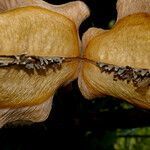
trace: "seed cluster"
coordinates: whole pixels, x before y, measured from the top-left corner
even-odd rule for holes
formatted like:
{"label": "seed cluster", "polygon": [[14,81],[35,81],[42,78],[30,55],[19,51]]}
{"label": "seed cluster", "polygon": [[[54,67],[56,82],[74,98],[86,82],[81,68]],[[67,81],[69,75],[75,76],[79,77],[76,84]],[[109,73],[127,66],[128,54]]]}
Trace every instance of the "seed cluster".
{"label": "seed cluster", "polygon": [[[135,69],[131,67],[127,66],[123,67],[119,67],[114,65],[98,62],[97,65],[100,69],[102,73],[103,72],[108,73],[108,74],[113,73],[114,81],[120,80],[124,81],[125,79],[127,82],[128,83],[133,82],[134,86],[138,87],[139,84],[145,80],[150,79],[150,70],[146,69]],[[149,82],[147,86],[150,86],[150,84]]]}
{"label": "seed cluster", "polygon": [[39,70],[42,69],[46,69],[47,67],[48,66],[54,70],[55,71],[57,69],[61,69],[61,65],[65,58],[61,57],[45,57],[33,56],[20,55],[16,56],[1,56],[0,59],[0,67],[5,67],[13,65],[16,65],[23,66],[28,69],[35,69]]}
{"label": "seed cluster", "polygon": [[[56,69],[60,70],[63,62],[69,62],[74,59],[74,60],[78,59],[85,60],[84,58],[73,58],[55,57],[47,57],[33,56],[29,56],[22,54],[24,55],[10,56],[0,56],[0,67],[7,67],[12,65],[16,65],[23,66],[27,69],[46,70],[48,67],[53,69],[54,72]],[[129,66],[121,67],[110,64],[103,63],[101,62],[97,62],[96,65],[101,71],[102,72],[109,73],[107,74],[113,73],[114,81],[120,80],[124,81],[124,79],[128,83],[132,82],[135,87],[138,87],[142,82],[145,83],[145,86],[150,86],[150,70],[146,69],[136,69]],[[86,60],[87,62],[95,64],[95,62],[88,60]]]}

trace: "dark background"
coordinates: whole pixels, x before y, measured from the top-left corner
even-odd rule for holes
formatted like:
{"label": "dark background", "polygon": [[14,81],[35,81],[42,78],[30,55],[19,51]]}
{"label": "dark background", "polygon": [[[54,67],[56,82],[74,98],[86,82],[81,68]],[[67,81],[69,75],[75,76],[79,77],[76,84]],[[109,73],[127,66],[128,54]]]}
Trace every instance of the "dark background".
{"label": "dark background", "polygon": [[[74,150],[72,149],[95,150],[107,149],[109,150],[113,149],[112,145],[108,145],[108,141],[112,133],[116,131],[117,128],[124,129],[130,129],[138,127],[145,127],[150,125],[150,112],[148,111],[133,107],[133,106],[112,97],[101,98],[90,101],[84,99],[79,90],[77,84],[76,80],[66,87],[59,89],[54,98],[53,108],[49,117],[45,122],[41,123],[26,125],[12,125],[7,125],[0,130],[0,150],[30,150],[39,149],[44,150],[67,149]],[[110,22],[116,20],[117,13],[115,7],[116,9],[116,0],[83,0],[89,7],[91,11],[91,16],[81,25],[80,32],[80,36],[90,27],[94,26],[103,28],[108,30]],[[60,4],[65,3],[70,1],[68,0],[46,0],[53,4]]]}

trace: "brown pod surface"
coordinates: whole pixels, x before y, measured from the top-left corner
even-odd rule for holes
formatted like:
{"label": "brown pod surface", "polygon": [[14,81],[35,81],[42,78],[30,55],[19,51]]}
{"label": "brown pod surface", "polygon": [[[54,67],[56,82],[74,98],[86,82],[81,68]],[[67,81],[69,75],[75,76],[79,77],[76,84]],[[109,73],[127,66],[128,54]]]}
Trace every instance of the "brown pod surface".
{"label": "brown pod surface", "polygon": [[[80,56],[80,42],[78,34],[78,30],[80,23],[90,14],[85,4],[79,1],[69,3],[58,6],[52,5],[40,0],[23,0],[19,1],[7,0],[6,1],[0,0],[1,7],[0,20],[0,70],[0,124],[1,126],[8,122],[19,120],[28,120],[36,122],[44,120],[47,118],[51,108],[52,99],[57,89],[61,86],[75,79],[77,76],[78,61],[66,61],[67,58],[77,57]],[[74,11],[70,12],[72,8]],[[79,16],[80,12],[82,15]]]}
{"label": "brown pod surface", "polygon": [[87,61],[82,64],[82,68],[79,77],[79,86],[82,93],[86,98],[90,99],[102,96],[109,95],[123,99],[133,104],[146,108],[150,108],[150,46],[150,15],[147,13],[136,13],[125,17],[119,20],[111,30],[105,31],[101,29],[90,29],[84,34],[83,38],[84,48],[85,46],[83,57],[88,60],[92,60],[91,63]]}

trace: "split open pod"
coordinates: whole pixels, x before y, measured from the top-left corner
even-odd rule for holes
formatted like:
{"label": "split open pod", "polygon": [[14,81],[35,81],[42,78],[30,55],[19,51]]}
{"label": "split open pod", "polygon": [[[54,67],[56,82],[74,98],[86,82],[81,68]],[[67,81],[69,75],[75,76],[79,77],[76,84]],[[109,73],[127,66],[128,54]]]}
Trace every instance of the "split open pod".
{"label": "split open pod", "polygon": [[80,61],[71,61],[71,58],[78,57],[80,56],[80,42],[78,34],[78,29],[81,22],[89,15],[89,11],[86,5],[82,2],[78,1],[56,6],[49,4],[41,0],[0,0],[0,41],[0,127],[9,122],[17,120],[24,120],[36,122],[45,120],[48,116],[51,109],[51,105],[54,94],[59,87],[77,78],[78,62]]}
{"label": "split open pod", "polygon": [[143,0],[141,5],[138,0],[128,0],[128,2],[125,0],[118,0],[118,14],[119,18],[113,28],[109,30],[105,30],[93,28],[89,29],[83,36],[83,49],[84,47],[83,57],[85,60],[82,64],[78,82],[79,82],[79,86],[82,93],[86,98],[90,99],[103,96],[110,95],[119,98],[123,99],[135,105],[145,108],[150,109],[150,12],[150,1]]}

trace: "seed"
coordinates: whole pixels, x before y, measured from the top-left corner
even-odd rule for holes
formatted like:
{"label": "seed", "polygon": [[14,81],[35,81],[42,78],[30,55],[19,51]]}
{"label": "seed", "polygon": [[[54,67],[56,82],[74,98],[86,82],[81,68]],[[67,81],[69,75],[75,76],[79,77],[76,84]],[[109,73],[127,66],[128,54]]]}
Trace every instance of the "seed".
{"label": "seed", "polygon": [[119,67],[115,66],[114,70],[116,73],[119,69]]}
{"label": "seed", "polygon": [[107,64],[102,63],[98,63],[98,65],[101,69],[102,68]]}
{"label": "seed", "polygon": [[113,66],[111,65],[106,65],[108,66],[104,66],[104,70],[108,72],[110,72],[113,68]]}
{"label": "seed", "polygon": [[119,68],[118,72],[116,73],[119,75],[123,74],[125,70],[124,68]]}
{"label": "seed", "polygon": [[42,65],[46,64],[44,63],[44,59],[41,57],[39,57],[40,63]]}
{"label": "seed", "polygon": [[32,64],[27,64],[26,63],[25,68],[30,69],[34,69],[34,65],[31,63]]}
{"label": "seed", "polygon": [[146,75],[148,71],[146,70],[141,70],[141,76],[145,76]]}

